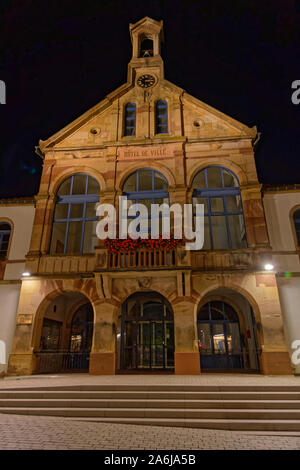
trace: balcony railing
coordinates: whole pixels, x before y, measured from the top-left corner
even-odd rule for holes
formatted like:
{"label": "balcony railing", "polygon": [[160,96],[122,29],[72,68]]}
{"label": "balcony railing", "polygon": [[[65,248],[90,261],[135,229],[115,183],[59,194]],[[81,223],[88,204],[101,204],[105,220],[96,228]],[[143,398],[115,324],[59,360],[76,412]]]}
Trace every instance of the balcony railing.
{"label": "balcony railing", "polygon": [[39,268],[39,273],[44,274],[74,273],[78,273],[93,272],[95,265],[95,255],[43,255],[41,258]]}
{"label": "balcony railing", "polygon": [[108,268],[113,269],[146,268],[159,268],[174,267],[176,266],[177,256],[176,249],[168,250],[159,249],[155,250],[138,249],[133,252],[109,252],[108,257]]}

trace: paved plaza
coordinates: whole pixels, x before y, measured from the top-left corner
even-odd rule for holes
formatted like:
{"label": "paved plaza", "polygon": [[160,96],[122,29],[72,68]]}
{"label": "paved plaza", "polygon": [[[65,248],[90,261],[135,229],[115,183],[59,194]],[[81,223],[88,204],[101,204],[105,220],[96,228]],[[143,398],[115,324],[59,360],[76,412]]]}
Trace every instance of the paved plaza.
{"label": "paved plaza", "polygon": [[[62,450],[66,449],[103,450],[123,449],[170,450],[210,450],[214,449],[223,450],[300,450],[300,432],[265,432],[261,431],[243,432],[200,429],[103,423],[91,418],[71,418],[10,415],[0,414],[0,449],[15,449],[19,450],[28,449],[53,449]],[[300,377],[285,376],[281,377],[239,375],[167,376],[146,376],[142,380],[143,384],[158,384],[207,385],[254,384],[267,385],[300,385]],[[91,384],[141,384],[141,376],[102,376],[74,375],[70,376],[62,375],[19,378],[5,378],[0,381],[0,389],[48,386]]]}

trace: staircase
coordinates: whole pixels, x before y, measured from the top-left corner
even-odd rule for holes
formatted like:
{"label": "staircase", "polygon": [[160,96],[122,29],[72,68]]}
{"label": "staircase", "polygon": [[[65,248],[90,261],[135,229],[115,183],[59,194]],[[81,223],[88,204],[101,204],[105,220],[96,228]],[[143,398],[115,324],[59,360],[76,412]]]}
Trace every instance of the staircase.
{"label": "staircase", "polygon": [[234,430],[300,431],[300,386],[232,386],[128,385],[74,385],[70,386],[37,387],[0,390],[0,413],[52,416],[61,416],[71,418],[81,418],[110,423],[135,424]]}

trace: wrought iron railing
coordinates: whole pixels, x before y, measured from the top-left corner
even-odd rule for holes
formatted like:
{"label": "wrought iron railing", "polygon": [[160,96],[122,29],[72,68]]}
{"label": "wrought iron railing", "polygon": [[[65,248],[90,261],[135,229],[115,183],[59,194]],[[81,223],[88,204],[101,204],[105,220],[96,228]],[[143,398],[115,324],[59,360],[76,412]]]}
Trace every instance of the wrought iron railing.
{"label": "wrought iron railing", "polygon": [[72,371],[72,372],[76,371],[81,372],[87,371],[89,368],[89,360],[90,352],[81,352],[59,351],[51,351],[47,350],[45,351],[36,351],[35,353],[37,360],[37,373],[55,373]]}

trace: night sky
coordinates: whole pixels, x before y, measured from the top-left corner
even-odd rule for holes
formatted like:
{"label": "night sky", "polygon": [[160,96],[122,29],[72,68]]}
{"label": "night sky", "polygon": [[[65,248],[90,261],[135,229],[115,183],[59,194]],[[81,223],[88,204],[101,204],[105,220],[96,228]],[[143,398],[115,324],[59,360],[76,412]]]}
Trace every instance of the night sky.
{"label": "night sky", "polygon": [[127,81],[127,65],[131,58],[131,44],[128,23],[134,23],[145,16],[164,21],[165,42],[162,48],[166,78],[201,100],[249,126],[257,125],[262,135],[255,154],[259,178],[262,183],[300,183],[300,105],[294,105],[291,100],[293,80],[300,80],[300,1],[285,0],[189,1],[162,1],[36,0],[0,0],[0,80],[5,80],[7,95],[5,105],[0,105],[0,197],[32,196],[38,192],[42,161],[33,151],[40,139],[46,139],[103,99],[109,93]]}

